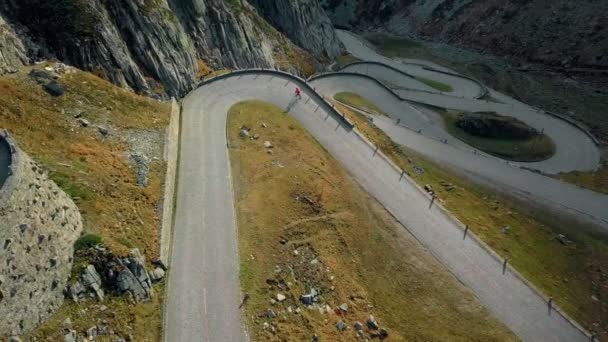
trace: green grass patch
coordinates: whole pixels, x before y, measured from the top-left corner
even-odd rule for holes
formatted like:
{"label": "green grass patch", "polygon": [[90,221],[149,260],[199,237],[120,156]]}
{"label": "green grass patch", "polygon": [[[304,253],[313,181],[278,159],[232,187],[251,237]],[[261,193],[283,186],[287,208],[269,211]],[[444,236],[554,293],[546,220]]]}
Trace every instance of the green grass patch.
{"label": "green grass patch", "polygon": [[95,234],[90,233],[85,235],[84,235],[77,240],[74,245],[74,247],[75,251],[76,251],[87,248],[93,247],[102,243],[102,241],[103,241],[101,237]]}
{"label": "green grass patch", "polygon": [[336,100],[356,108],[369,112],[373,114],[382,115],[387,115],[380,108],[370,101],[363,97],[357,94],[349,92],[341,92],[334,95],[334,97]]}
{"label": "green grass patch", "polygon": [[382,33],[373,33],[364,36],[368,40],[379,49],[380,49],[382,53],[388,57],[402,57],[406,56],[413,50],[424,48],[422,44],[413,40],[389,35]]}
{"label": "green grass patch", "polygon": [[451,92],[454,90],[453,89],[450,85],[434,80],[422,77],[416,76],[415,79],[433,88],[442,92]]}
{"label": "green grass patch", "polygon": [[343,67],[347,65],[352,63],[362,61],[351,54],[345,54],[336,58],[336,61],[339,67]]}
{"label": "green grass patch", "polygon": [[72,180],[70,176],[60,173],[54,172],[49,175],[50,179],[54,181],[59,187],[75,201],[85,200],[90,200],[94,198],[95,194],[81,184]]}
{"label": "green grass patch", "polygon": [[[460,112],[444,111],[438,111],[444,120],[447,131],[456,138],[486,153],[508,160],[522,162],[533,162],[545,160],[551,157],[555,152],[555,145],[551,139],[545,134],[534,134],[527,138],[517,139],[511,139],[504,136],[495,138],[491,137],[485,137],[472,134],[458,126],[458,120],[464,114]],[[515,125],[521,125],[523,123],[513,118],[507,117],[501,117]],[[489,113],[483,115],[494,115]]]}

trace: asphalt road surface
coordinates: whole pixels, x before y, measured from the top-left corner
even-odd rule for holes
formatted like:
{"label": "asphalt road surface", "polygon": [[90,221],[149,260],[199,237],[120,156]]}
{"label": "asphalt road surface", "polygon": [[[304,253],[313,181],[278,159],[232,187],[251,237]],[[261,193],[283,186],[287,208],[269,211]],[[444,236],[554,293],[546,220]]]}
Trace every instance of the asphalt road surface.
{"label": "asphalt road surface", "polygon": [[225,131],[227,112],[232,105],[243,100],[258,99],[286,108],[291,100],[296,86],[303,88],[303,98],[293,106],[290,113],[325,147],[366,190],[375,197],[464,284],[469,287],[488,309],[522,339],[532,341],[588,341],[587,337],[555,311],[549,315],[547,303],[510,270],[502,274],[502,263],[472,238],[462,239],[462,229],[436,205],[429,208],[429,198],[408,177],[403,177],[380,155],[313,94],[293,78],[261,73],[254,75],[233,74],[205,85],[191,93],[183,102],[183,119],[174,241],[167,293],[165,332],[167,341],[242,341],[247,339],[238,307],[241,298],[238,279],[238,257],[236,241],[236,228],[230,170]]}
{"label": "asphalt road surface", "polygon": [[[549,116],[532,113],[536,116],[525,119],[530,124],[535,125],[536,120],[541,121],[546,119],[545,132],[554,138],[557,148],[555,156],[544,162],[534,163],[522,163],[508,162],[479,152],[448,134],[444,129],[440,118],[413,107],[406,102],[399,100],[388,91],[373,81],[359,76],[337,74],[311,81],[317,92],[330,97],[339,92],[347,91],[361,94],[379,107],[391,117],[375,116],[373,122],[396,142],[414,150],[438,162],[450,165],[471,175],[485,184],[505,190],[518,197],[535,201],[544,206],[591,223],[608,230],[608,196],[517,167],[544,164],[546,168],[570,169],[593,162],[597,148],[586,135],[572,126]],[[421,92],[421,96],[435,95]],[[396,119],[400,119],[400,125],[396,125]],[[442,143],[445,138],[449,143]]]}

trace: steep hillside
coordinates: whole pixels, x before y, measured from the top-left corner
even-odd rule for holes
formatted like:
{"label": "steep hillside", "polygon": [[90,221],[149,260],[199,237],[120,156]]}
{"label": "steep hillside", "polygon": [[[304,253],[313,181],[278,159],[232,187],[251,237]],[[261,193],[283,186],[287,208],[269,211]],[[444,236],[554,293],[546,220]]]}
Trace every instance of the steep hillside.
{"label": "steep hillside", "polygon": [[[65,62],[95,73],[115,83],[143,93],[165,93],[175,96],[183,95],[195,85],[199,59],[216,68],[271,67],[298,48],[258,15],[258,9],[244,0],[221,1],[217,0],[104,0],[32,0],[26,2],[6,1],[0,2],[0,70],[6,70],[28,62],[28,57],[34,60],[55,57]],[[327,17],[316,0],[304,5],[295,0],[284,6],[263,12],[272,18],[295,17],[308,19],[279,22],[280,30],[303,47],[311,50],[318,59],[337,56],[340,51],[339,44]],[[291,71],[300,72],[302,68],[292,64]]]}
{"label": "steep hillside", "polygon": [[531,62],[540,62],[547,65],[571,68],[608,68],[608,2],[599,0],[577,2],[566,0],[489,0],[485,1],[457,0],[390,0],[386,1],[374,0],[324,0],[324,6],[336,24],[347,27],[367,28],[381,26],[394,33],[432,39],[436,42],[442,42],[471,48],[497,55],[515,57]]}

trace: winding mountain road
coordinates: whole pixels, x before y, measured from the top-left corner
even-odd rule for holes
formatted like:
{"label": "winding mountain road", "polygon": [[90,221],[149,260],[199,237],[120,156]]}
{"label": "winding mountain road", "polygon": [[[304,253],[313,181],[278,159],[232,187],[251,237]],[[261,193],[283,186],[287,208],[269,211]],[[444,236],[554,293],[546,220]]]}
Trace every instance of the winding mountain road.
{"label": "winding mountain road", "polygon": [[[382,107],[392,118],[377,117],[374,122],[395,140],[428,156],[472,173],[493,183],[499,182],[524,195],[551,202],[559,209],[608,223],[606,197],[519,168],[488,156],[472,153],[470,147],[461,142],[441,143],[436,139],[451,139],[439,124],[437,117],[413,107],[401,99],[409,94],[392,92],[377,81],[358,74],[362,71],[350,69],[349,73],[325,75],[307,82],[290,75],[270,70],[246,70],[220,76],[206,82],[183,100],[181,142],[173,244],[168,283],[165,317],[165,341],[247,341],[248,336],[240,310],[239,268],[236,225],[230,163],[226,137],[226,116],[231,106],[244,100],[259,99],[286,109],[292,100],[295,86],[303,89],[303,97],[292,106],[290,112],[345,168],[355,179],[389,211],[463,283],[472,290],[482,303],[520,338],[531,341],[585,341],[589,339],[585,332],[559,312],[548,310],[546,300],[509,266],[503,274],[501,260],[476,238],[462,239],[462,226],[439,205],[429,206],[429,196],[406,176],[324,100],[319,94],[330,96],[340,91],[358,92]],[[450,107],[464,99],[473,101],[484,92],[478,83],[441,73],[442,81],[459,90],[458,96],[432,93],[424,84],[394,78],[392,83],[419,96],[440,96],[429,100],[452,101]],[[568,168],[568,157],[579,157],[572,154],[557,157],[557,167]],[[406,126],[424,130],[424,135],[394,124],[393,118],[400,118]],[[437,79],[428,69],[420,67],[415,71],[422,77]],[[592,151],[589,156],[580,156],[583,167],[591,166],[594,157]],[[380,79],[394,77],[380,67],[378,73],[367,71]],[[588,142],[580,132],[575,134],[586,150]],[[568,146],[559,143],[558,148],[568,150]]]}
{"label": "winding mountain road", "polygon": [[247,339],[238,307],[240,296],[238,285],[238,257],[229,161],[225,132],[227,112],[232,105],[243,100],[260,99],[286,108],[293,95],[293,89],[297,86],[304,89],[304,96],[290,111],[302,124],[355,178],[358,182],[390,211],[466,285],[471,288],[480,300],[503,322],[519,336],[527,340],[578,341],[586,340],[586,336],[559,314],[548,315],[545,301],[514,273],[509,270],[503,276],[500,262],[474,239],[462,240],[462,229],[438,206],[428,207],[428,197],[406,177],[402,177],[396,169],[318,96],[301,81],[293,77],[262,70],[241,72],[222,76],[194,91],[183,101],[183,125],[174,242],[167,296],[166,317],[166,339],[172,341],[241,341]]}

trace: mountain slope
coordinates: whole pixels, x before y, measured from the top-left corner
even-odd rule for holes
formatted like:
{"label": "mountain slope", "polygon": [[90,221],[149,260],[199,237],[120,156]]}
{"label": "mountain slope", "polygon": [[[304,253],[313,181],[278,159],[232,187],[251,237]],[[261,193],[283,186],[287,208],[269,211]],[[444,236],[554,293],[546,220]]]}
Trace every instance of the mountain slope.
{"label": "mountain slope", "polygon": [[516,57],[525,61],[538,62],[552,66],[603,69],[608,68],[608,2],[599,0],[593,0],[576,2],[565,0],[489,0],[485,1],[469,0],[324,0],[324,6],[335,23],[342,26],[366,29],[380,26],[394,33],[415,36],[475,49],[502,56]]}

